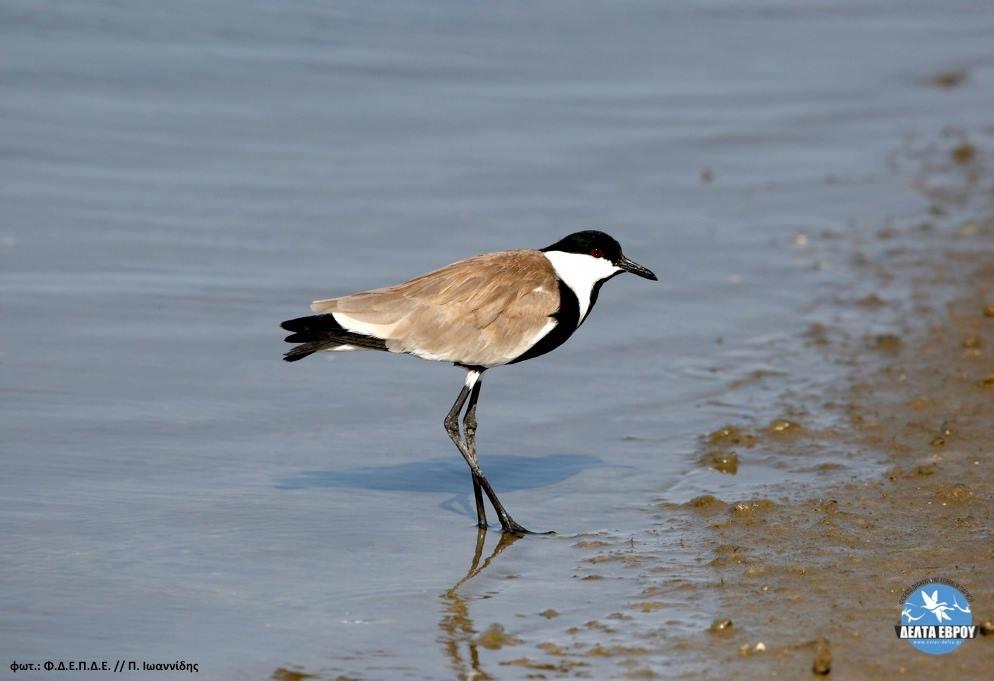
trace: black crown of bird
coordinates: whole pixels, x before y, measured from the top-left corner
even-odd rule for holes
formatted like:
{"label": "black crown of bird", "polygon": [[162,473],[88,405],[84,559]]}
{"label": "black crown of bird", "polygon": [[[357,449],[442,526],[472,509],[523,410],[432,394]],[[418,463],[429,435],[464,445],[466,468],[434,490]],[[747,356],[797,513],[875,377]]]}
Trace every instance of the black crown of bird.
{"label": "black crown of bird", "polygon": [[[466,370],[465,383],[444,421],[445,429],[470,468],[476,504],[478,528],[487,528],[483,494],[489,498],[504,531],[520,535],[531,532],[513,520],[498,498],[479,465],[476,444],[476,409],[485,370],[537,357],[559,347],[584,323],[597,299],[600,288],[608,280],[626,271],[655,282],[655,273],[626,257],[618,241],[602,231],[584,230],[567,236],[545,248],[502,251],[471,257],[395,285],[312,302],[312,315],[284,321],[280,326],[291,333],[285,340],[298,345],[283,355],[286,361],[295,362],[319,351],[340,352],[370,350],[407,354],[430,360],[452,363]],[[462,432],[459,427],[459,417],[465,407]]]}

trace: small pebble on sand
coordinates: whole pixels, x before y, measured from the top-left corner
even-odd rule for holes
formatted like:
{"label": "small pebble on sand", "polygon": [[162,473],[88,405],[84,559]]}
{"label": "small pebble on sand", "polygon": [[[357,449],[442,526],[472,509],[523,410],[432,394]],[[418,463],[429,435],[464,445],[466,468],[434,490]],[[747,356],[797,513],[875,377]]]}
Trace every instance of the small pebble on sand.
{"label": "small pebble on sand", "polygon": [[799,424],[790,420],[781,418],[775,420],[769,425],[767,430],[772,434],[781,435],[797,433],[801,428]]}
{"label": "small pebble on sand", "polygon": [[951,157],[956,163],[963,164],[969,164],[976,158],[976,149],[974,145],[966,141],[964,141],[953,148],[950,153]]}
{"label": "small pebble on sand", "polygon": [[731,632],[733,624],[731,619],[727,618],[714,619],[709,628],[709,632],[717,634],[725,634]]}
{"label": "small pebble on sand", "polygon": [[722,508],[727,505],[725,502],[709,494],[705,494],[692,499],[685,504],[689,507],[700,509],[711,509]]}
{"label": "small pebble on sand", "polygon": [[708,467],[723,473],[735,474],[738,469],[739,458],[736,452],[732,451],[730,452],[714,452],[709,455],[705,456],[703,463]]}
{"label": "small pebble on sand", "polygon": [[825,675],[829,673],[831,669],[832,656],[829,641],[822,639],[816,643],[815,655],[812,667],[813,674]]}
{"label": "small pebble on sand", "polygon": [[882,351],[891,352],[897,352],[901,347],[902,342],[900,337],[895,334],[881,334],[876,336],[876,347]]}
{"label": "small pebble on sand", "polygon": [[711,444],[719,444],[726,443],[742,445],[748,447],[752,447],[755,443],[755,436],[746,433],[736,426],[731,425],[727,425],[714,431],[708,435],[708,442]]}
{"label": "small pebble on sand", "polygon": [[761,514],[776,508],[777,504],[769,499],[758,498],[735,503],[730,509],[731,515],[747,517]]}
{"label": "small pebble on sand", "polygon": [[969,71],[963,68],[958,68],[939,72],[935,74],[929,79],[929,83],[937,88],[950,89],[960,86],[966,79]]}
{"label": "small pebble on sand", "polygon": [[520,639],[506,633],[502,625],[494,623],[479,636],[474,643],[491,650],[496,650],[501,648],[506,645],[516,645],[521,643]]}
{"label": "small pebble on sand", "polygon": [[962,483],[956,483],[951,485],[940,487],[935,494],[936,499],[943,505],[956,504],[968,501],[973,495],[972,490],[966,485]]}

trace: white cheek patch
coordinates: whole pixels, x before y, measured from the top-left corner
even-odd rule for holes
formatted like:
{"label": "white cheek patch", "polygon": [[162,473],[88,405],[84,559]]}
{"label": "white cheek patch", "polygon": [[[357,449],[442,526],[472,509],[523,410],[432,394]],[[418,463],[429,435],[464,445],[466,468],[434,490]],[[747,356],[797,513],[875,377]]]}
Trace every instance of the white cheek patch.
{"label": "white cheek patch", "polygon": [[577,297],[580,309],[579,320],[583,321],[589,311],[592,292],[596,283],[610,277],[622,269],[603,258],[597,258],[584,254],[570,253],[559,251],[549,251],[544,254],[551,262],[558,276],[574,293]]}

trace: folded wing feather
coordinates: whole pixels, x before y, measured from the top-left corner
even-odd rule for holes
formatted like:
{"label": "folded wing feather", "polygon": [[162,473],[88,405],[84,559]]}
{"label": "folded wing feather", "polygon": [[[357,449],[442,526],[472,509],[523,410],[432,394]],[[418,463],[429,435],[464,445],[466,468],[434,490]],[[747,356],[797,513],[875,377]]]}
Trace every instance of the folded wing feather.
{"label": "folded wing feather", "polygon": [[340,324],[350,331],[382,338],[390,351],[414,354],[421,357],[470,365],[495,366],[508,362],[527,350],[555,325],[550,318],[560,306],[555,272],[547,258],[538,251],[521,250],[487,254],[461,261],[394,286],[331,299],[314,301],[310,307],[316,313],[333,313]]}

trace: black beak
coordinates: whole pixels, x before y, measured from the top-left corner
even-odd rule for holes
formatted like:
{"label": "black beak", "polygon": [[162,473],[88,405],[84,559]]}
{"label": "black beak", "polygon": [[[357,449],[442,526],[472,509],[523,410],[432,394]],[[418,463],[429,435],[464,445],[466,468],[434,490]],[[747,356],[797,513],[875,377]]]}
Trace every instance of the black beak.
{"label": "black beak", "polygon": [[656,275],[649,269],[640,265],[624,256],[615,264],[623,270],[644,278],[655,281],[657,280]]}

